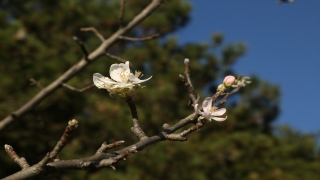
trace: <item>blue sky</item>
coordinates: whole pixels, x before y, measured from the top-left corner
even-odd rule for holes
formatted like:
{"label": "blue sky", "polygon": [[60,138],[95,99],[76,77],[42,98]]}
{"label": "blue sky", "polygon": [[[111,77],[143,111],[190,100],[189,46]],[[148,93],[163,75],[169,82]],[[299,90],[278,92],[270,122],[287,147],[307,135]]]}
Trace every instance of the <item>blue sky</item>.
{"label": "blue sky", "polygon": [[191,22],[183,29],[175,34],[178,38],[180,43],[201,42],[209,42],[213,32],[220,32],[224,34],[226,43],[231,42],[244,42],[248,47],[248,53],[236,63],[233,68],[236,72],[246,75],[250,75],[255,74],[264,79],[281,86],[281,114],[275,124],[288,124],[292,127],[303,132],[313,132],[320,131],[320,0],[297,0],[293,3],[289,3],[278,5],[276,4],[277,0],[214,0],[210,1],[188,0],[193,6],[191,18]]}

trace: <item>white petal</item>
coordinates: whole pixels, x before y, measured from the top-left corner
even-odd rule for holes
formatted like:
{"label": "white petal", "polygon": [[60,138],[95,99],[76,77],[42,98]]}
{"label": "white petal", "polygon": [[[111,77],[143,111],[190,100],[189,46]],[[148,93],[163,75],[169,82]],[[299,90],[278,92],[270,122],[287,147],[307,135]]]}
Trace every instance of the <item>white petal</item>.
{"label": "white petal", "polygon": [[152,76],[147,79],[141,80],[133,74],[131,72],[128,77],[130,81],[134,84],[136,84],[144,82],[149,80],[153,77]]}
{"label": "white petal", "polygon": [[124,65],[124,72],[125,74],[129,74],[130,72],[129,61],[126,61]]}
{"label": "white petal", "polygon": [[219,122],[226,120],[227,119],[227,115],[225,118],[217,117],[212,117],[210,118],[216,121],[221,121]]}
{"label": "white petal", "polygon": [[210,120],[211,118],[211,114],[206,112],[204,112],[203,111],[202,116],[206,118],[204,119]]}
{"label": "white petal", "polygon": [[208,97],[204,99],[202,105],[203,111],[209,113],[212,106],[212,98],[210,97]]}
{"label": "white petal", "polygon": [[95,85],[99,88],[103,88],[106,89],[110,87],[111,85],[112,84],[116,82],[111,81],[109,78],[105,77],[99,73],[95,73],[94,75],[93,73],[93,81]]}
{"label": "white petal", "polygon": [[224,108],[220,108],[222,109],[219,109],[211,113],[211,116],[219,116],[223,115],[226,111],[226,109]]}
{"label": "white petal", "polygon": [[195,112],[199,114],[203,114],[202,113],[198,108],[198,104],[195,104],[194,107]]}
{"label": "white petal", "polygon": [[94,80],[98,81],[97,80],[105,83],[112,84],[116,84],[118,83],[114,81],[107,77],[105,77],[99,73],[95,73],[94,76],[93,74]]}
{"label": "white petal", "polygon": [[109,71],[110,71],[110,77],[114,80],[120,82],[122,82],[121,76],[120,75],[122,71],[121,66],[120,68],[119,64],[112,64]]}

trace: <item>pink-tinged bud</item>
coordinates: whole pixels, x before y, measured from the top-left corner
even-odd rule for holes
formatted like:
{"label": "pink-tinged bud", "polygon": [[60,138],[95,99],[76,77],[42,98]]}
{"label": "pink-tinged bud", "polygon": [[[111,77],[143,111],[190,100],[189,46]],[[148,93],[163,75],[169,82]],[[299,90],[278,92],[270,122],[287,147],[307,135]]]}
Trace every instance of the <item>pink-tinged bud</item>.
{"label": "pink-tinged bud", "polygon": [[235,77],[230,75],[225,77],[223,82],[226,87],[229,87],[234,84],[235,80]]}

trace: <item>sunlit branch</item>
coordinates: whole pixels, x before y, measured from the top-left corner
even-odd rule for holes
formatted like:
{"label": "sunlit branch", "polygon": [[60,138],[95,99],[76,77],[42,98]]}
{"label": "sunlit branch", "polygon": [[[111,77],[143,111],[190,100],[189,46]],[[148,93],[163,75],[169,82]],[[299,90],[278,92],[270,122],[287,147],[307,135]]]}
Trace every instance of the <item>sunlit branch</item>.
{"label": "sunlit branch", "polygon": [[97,151],[97,153],[103,153],[108,149],[112,149],[110,148],[116,147],[121,145],[126,141],[117,141],[117,142],[110,144],[109,144],[106,142],[105,141]]}
{"label": "sunlit branch", "polygon": [[123,40],[132,41],[144,41],[151,40],[160,36],[160,34],[155,34],[153,35],[152,35],[140,38],[136,38],[123,36],[119,36],[119,39]]}

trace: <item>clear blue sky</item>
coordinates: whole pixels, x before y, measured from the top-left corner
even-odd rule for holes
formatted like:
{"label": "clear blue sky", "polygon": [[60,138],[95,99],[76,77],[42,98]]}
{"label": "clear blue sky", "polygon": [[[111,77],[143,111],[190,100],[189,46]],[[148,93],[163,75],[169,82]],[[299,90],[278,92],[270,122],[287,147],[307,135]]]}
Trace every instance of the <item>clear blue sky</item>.
{"label": "clear blue sky", "polygon": [[225,42],[237,42],[241,41],[246,43],[248,47],[248,53],[238,61],[233,68],[238,73],[249,75],[255,74],[264,79],[281,86],[281,114],[275,124],[288,124],[292,127],[303,132],[315,132],[320,130],[320,0],[297,0],[293,3],[289,3],[278,5],[276,4],[277,0],[214,0],[210,1],[194,0],[188,0],[193,6],[191,21],[188,26],[175,34],[178,38],[180,43],[195,42],[209,42],[213,32],[222,32],[225,36]]}

